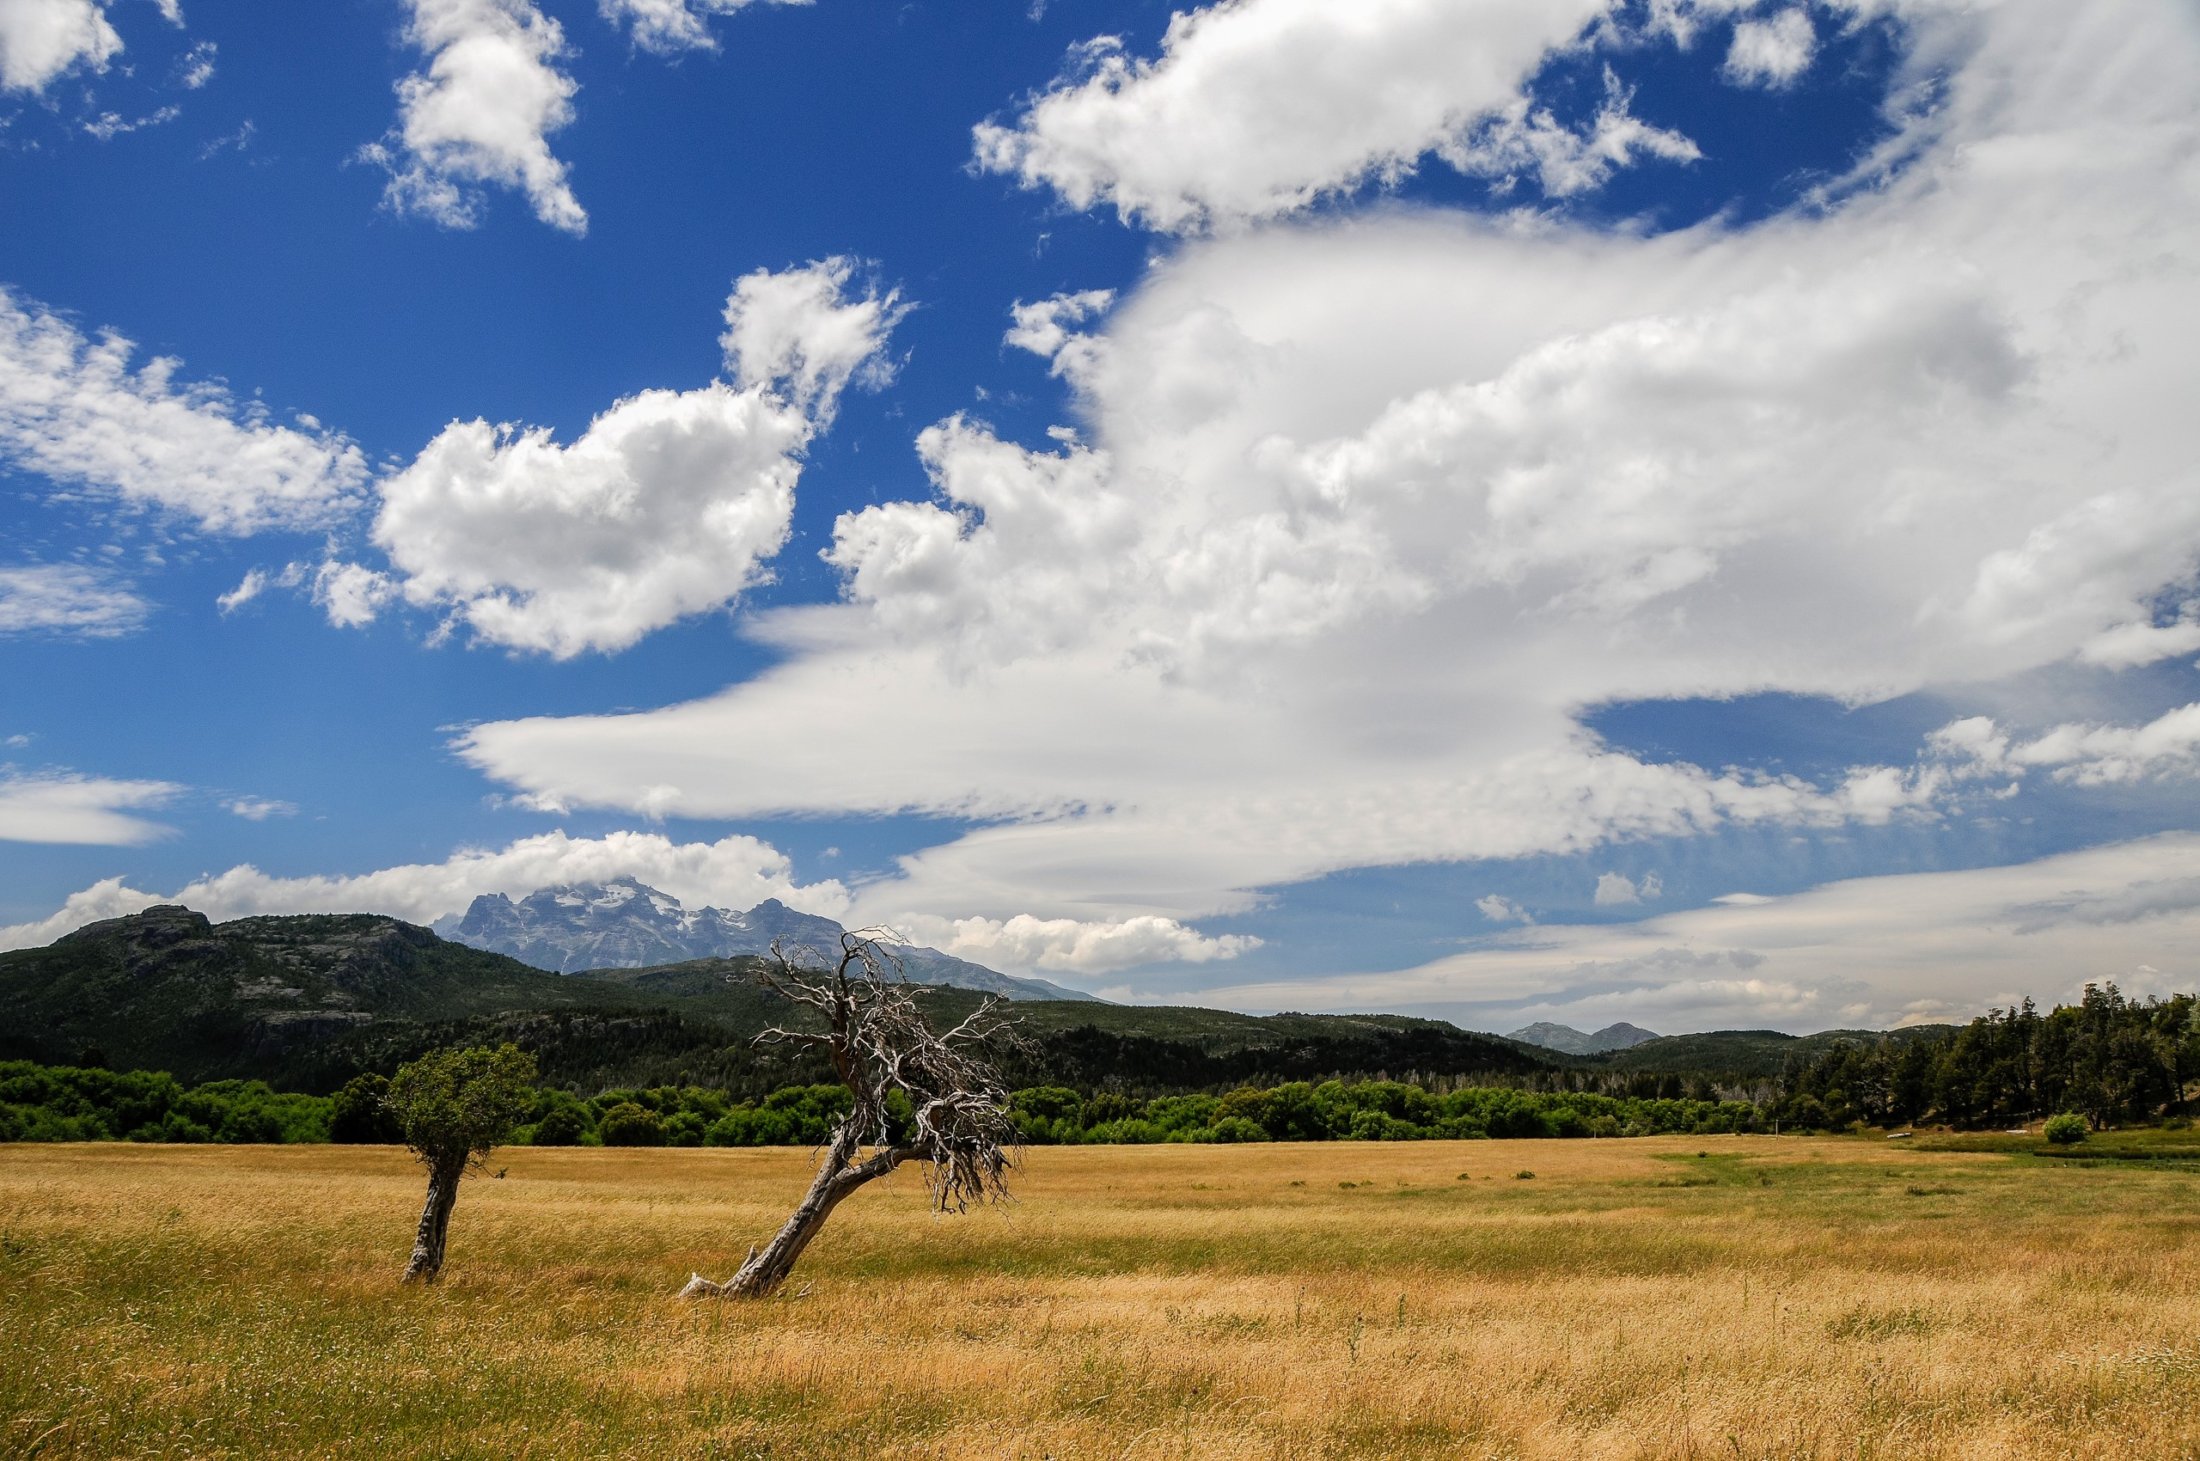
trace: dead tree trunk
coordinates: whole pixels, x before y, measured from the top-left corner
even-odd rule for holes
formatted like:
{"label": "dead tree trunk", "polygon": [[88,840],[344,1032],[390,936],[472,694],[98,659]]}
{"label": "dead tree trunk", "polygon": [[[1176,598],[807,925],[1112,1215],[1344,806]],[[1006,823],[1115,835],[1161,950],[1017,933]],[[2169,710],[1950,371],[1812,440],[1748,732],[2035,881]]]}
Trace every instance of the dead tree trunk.
{"label": "dead tree trunk", "polygon": [[855,1162],[856,1144],[847,1131],[836,1137],[806,1195],[776,1235],[760,1250],[752,1248],[746,1261],[732,1278],[721,1285],[695,1273],[681,1295],[692,1298],[724,1296],[751,1298],[766,1298],[783,1286],[799,1258],[838,1204],[865,1184],[889,1173],[912,1154],[900,1149],[883,1149],[862,1162]]}
{"label": "dead tree trunk", "polygon": [[[772,965],[760,976],[766,987],[823,1015],[824,1031],[766,1030],[757,1038],[824,1048],[851,1097],[851,1109],[836,1127],[807,1194],[764,1249],[753,1248],[734,1278],[720,1284],[695,1273],[682,1296],[763,1298],[778,1290],[836,1206],[857,1189],[909,1160],[923,1163],[934,1208],[949,1212],[1005,1196],[1004,1176],[1016,1160],[1016,1132],[998,1073],[972,1049],[1009,1036],[989,999],[953,1030],[934,1032],[899,976],[899,967],[869,933],[844,934],[842,957],[831,974],[804,975],[775,943]],[[892,1114],[902,1098],[906,1117]]]}
{"label": "dead tree trunk", "polygon": [[444,1261],[449,1225],[464,1167],[462,1163],[431,1166],[426,1199],[410,1260],[403,1277],[404,1282],[434,1282]]}

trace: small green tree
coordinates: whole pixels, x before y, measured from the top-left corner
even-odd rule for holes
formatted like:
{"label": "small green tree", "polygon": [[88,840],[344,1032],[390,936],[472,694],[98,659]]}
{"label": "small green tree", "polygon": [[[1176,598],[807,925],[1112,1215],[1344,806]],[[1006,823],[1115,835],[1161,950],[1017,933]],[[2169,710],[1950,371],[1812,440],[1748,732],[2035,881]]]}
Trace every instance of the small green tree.
{"label": "small green tree", "polygon": [[450,1218],[463,1174],[484,1159],[532,1109],[537,1068],[534,1057],[507,1043],[495,1049],[480,1047],[434,1051],[399,1069],[384,1099],[406,1143],[429,1170],[426,1200],[404,1281],[433,1282],[443,1263]]}
{"label": "small green tree", "polygon": [[2043,1135],[2051,1144],[2068,1145],[2085,1141],[2089,1132],[2084,1116],[2074,1112],[2065,1112],[2049,1118],[2043,1126]]}

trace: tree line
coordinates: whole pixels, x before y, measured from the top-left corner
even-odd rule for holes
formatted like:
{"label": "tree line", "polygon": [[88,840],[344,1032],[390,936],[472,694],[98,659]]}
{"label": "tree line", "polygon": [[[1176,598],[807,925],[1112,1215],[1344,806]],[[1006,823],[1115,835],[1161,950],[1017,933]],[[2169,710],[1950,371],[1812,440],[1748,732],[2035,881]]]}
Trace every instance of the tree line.
{"label": "tree line", "polygon": [[2079,1002],[2042,1013],[2031,1000],[1989,1013],[1934,1038],[1896,1038],[1838,1046],[1787,1070],[1770,1114],[1791,1126],[1836,1130],[1860,1122],[1881,1127],[1927,1123],[1972,1128],[2032,1121],[2055,1113],[2077,1113],[2094,1128],[2188,1117],[2187,1089],[2200,1075],[2200,1005],[2191,994],[2133,1001],[2111,983],[2086,986]]}
{"label": "tree line", "polygon": [[[1605,1090],[1527,1087],[1448,1078],[1288,1080],[1155,1095],[1132,1094],[1107,1078],[1097,1042],[1080,1039],[1076,1076],[1046,1078],[1043,1047],[1003,1063],[1030,1082],[1010,1092],[1009,1109],[1021,1140],[1033,1144],[1630,1136],[1936,1124],[1977,1129],[2075,1111],[2095,1128],[2187,1116],[2186,1090],[2200,1077],[2200,1006],[2191,995],[2134,1001],[2105,983],[2088,989],[2078,1003],[2042,1012],[2029,1000],[1944,1031],[1843,1044],[1792,1065],[1779,1080],[1743,1099],[1705,1079],[1664,1076],[1608,1080]],[[359,1075],[329,1097],[277,1091],[259,1080],[222,1080],[187,1088],[167,1073],[52,1066],[0,1061],[0,1141],[393,1142],[399,1138],[382,1105],[389,1083],[380,1075]],[[606,1087],[589,1096],[559,1085],[536,1088],[511,1137],[513,1144],[644,1146],[818,1146],[849,1111],[842,1085],[804,1079],[759,1093],[692,1084]],[[1192,1061],[1230,1069],[1238,1059],[1195,1051]],[[1134,1058],[1145,1083],[1155,1065]]]}
{"label": "tree line", "polygon": [[[1766,1112],[1750,1102],[1641,1098],[1470,1086],[1439,1093],[1404,1081],[1330,1081],[1147,1098],[1050,1085],[1009,1092],[1008,1109],[1019,1139],[1030,1145],[1494,1138],[1576,1138],[1769,1130]],[[258,1143],[395,1143],[402,1138],[387,1105],[388,1079],[360,1075],[330,1097],[276,1092],[261,1081],[224,1080],[186,1089],[169,1074],[52,1066],[0,1061],[0,1141],[98,1141]],[[587,1097],[556,1087],[534,1087],[504,1144],[550,1146],[815,1146],[825,1142],[852,1107],[846,1086],[805,1083],[744,1102],[707,1086],[614,1087]]]}

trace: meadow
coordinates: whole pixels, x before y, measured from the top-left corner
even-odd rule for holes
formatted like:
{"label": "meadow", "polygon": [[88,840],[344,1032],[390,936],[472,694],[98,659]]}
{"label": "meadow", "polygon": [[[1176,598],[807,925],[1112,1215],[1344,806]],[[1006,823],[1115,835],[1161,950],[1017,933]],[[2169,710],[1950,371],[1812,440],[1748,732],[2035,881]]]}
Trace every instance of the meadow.
{"label": "meadow", "polygon": [[461,1195],[444,1282],[425,1291],[397,1286],[423,1187],[418,1168],[391,1147],[0,1146],[0,1456],[637,1457],[2200,1457],[2200,1168],[2177,1161],[2069,1161],[1857,1138],[1734,1136],[1642,1139],[1033,1149],[1010,1207],[943,1219],[928,1213],[914,1172],[873,1186],[843,1206],[779,1300],[690,1304],[673,1297],[692,1269],[721,1278],[786,1215],[812,1165],[800,1149],[506,1149]]}

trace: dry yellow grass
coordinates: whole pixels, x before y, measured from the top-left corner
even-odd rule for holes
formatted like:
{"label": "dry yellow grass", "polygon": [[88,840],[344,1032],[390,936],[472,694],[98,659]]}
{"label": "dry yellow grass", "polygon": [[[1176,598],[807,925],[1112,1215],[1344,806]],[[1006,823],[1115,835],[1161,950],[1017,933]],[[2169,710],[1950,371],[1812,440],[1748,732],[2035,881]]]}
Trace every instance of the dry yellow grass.
{"label": "dry yellow grass", "polygon": [[671,1296],[693,1267],[720,1277],[785,1214],[810,1169],[803,1152],[511,1150],[507,1179],[469,1181],[458,1208],[445,1283],[425,1293],[396,1287],[423,1179],[398,1151],[334,1148],[0,1147],[0,1454],[13,1456],[1778,1457],[2197,1457],[2200,1446],[2200,1175],[2174,1170],[2067,1167],[1837,1140],[1713,1139],[1074,1149],[1031,1152],[1013,1208],[935,1220],[907,1173],[844,1206],[796,1275],[806,1295],[758,1304],[683,1304]]}

